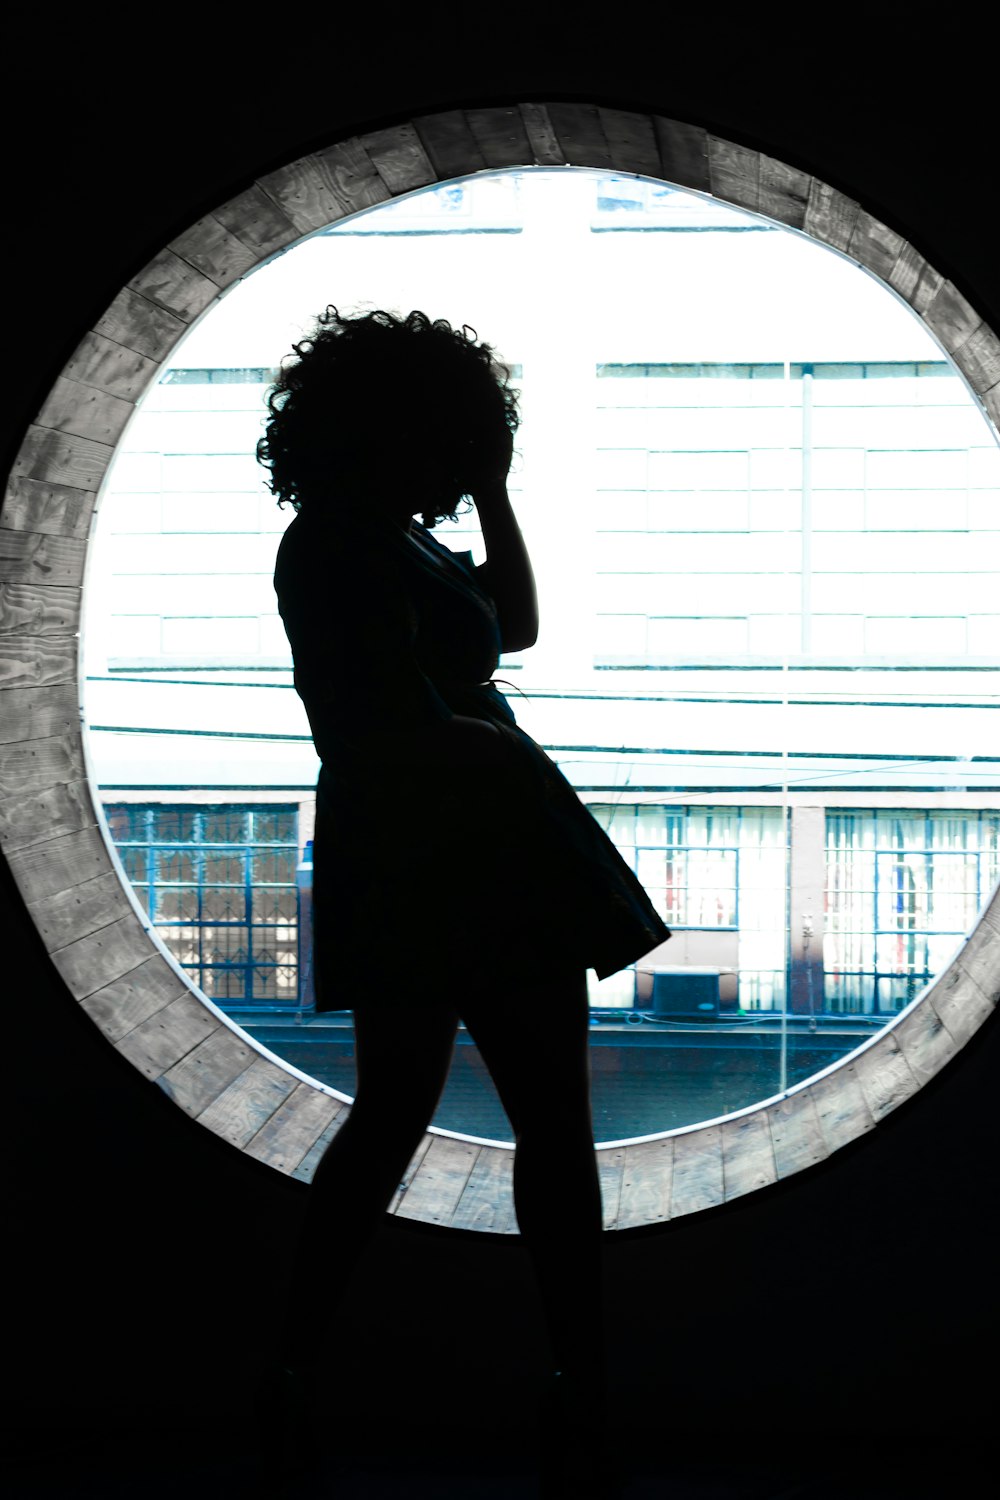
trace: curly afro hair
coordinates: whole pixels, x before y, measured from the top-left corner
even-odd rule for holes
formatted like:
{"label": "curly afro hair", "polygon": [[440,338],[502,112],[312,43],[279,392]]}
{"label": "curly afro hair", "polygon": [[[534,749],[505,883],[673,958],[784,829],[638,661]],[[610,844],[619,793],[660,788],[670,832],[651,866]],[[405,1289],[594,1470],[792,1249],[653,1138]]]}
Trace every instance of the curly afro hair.
{"label": "curly afro hair", "polygon": [[517,393],[508,386],[509,370],[467,325],[459,329],[414,310],[405,318],[383,310],[343,317],[332,304],[317,318],[314,332],[293,347],[268,393],[265,435],[257,445],[257,460],[271,471],[268,486],[281,505],[339,511],[404,494],[427,527],[455,514],[462,499],[474,493],[480,479],[495,471],[497,458],[519,425]]}

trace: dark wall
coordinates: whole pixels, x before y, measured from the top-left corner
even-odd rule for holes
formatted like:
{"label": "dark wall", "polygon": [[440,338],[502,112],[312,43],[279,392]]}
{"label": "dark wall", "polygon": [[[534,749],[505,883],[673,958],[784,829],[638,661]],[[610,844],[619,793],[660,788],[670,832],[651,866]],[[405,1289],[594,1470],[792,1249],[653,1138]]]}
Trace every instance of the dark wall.
{"label": "dark wall", "polygon": [[[849,192],[928,255],[996,326],[1000,323],[1000,275],[986,226],[995,108],[974,76],[975,43],[953,35],[948,47],[935,13],[891,6],[808,39],[787,34],[789,10],[696,15],[663,5],[605,32],[579,35],[563,11],[545,11],[529,35],[499,11],[488,49],[475,48],[485,22],[398,21],[390,9],[369,22],[303,20],[291,36],[246,34],[243,18],[175,17],[124,43],[79,21],[62,24],[55,45],[41,22],[18,22],[5,139],[9,262],[4,303],[8,378],[5,466],[66,356],[123,282],[177,231],[264,171],[337,134],[455,105],[561,97],[658,110],[774,153]],[[936,1080],[868,1137],[785,1185],[664,1230],[614,1238],[609,1247],[618,1398],[630,1432],[750,1429],[766,1448],[816,1433],[823,1453],[890,1425],[964,1445],[986,1424],[988,1390],[978,1362],[997,1329],[992,1247],[1000,1032],[994,1019]],[[19,1328],[16,1405],[28,1427],[67,1425],[81,1442],[133,1443],[153,1454],[207,1426],[224,1445],[238,1443],[247,1390],[260,1361],[260,1319],[292,1299],[307,1316],[324,1301],[323,1267],[295,1265],[292,1244],[305,1190],[239,1156],[185,1117],[106,1045],[50,967],[4,867],[0,898],[10,978],[4,986],[7,1096],[19,1142],[13,1167],[21,1192],[6,1235],[17,1259],[6,1285]],[[520,1244],[387,1222],[329,1358],[336,1380],[409,1442],[518,1443],[545,1352]]]}

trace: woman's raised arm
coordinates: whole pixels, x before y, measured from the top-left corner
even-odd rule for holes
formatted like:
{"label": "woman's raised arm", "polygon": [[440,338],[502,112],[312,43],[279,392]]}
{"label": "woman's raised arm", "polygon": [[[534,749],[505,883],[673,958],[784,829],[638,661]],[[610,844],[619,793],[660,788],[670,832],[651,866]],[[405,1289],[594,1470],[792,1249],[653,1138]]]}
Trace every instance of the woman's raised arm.
{"label": "woman's raised arm", "polygon": [[537,596],[533,571],[521,531],[511,506],[504,478],[498,477],[483,483],[473,494],[480,521],[487,553],[487,561],[476,570],[481,582],[496,604],[503,651],[525,650],[536,643],[539,623]]}

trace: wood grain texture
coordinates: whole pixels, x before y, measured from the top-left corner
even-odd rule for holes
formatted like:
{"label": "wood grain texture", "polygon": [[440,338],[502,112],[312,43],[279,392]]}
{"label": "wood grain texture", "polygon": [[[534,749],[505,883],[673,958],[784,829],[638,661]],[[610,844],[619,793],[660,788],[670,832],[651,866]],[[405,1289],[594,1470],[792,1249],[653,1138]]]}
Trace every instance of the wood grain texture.
{"label": "wood grain texture", "polygon": [[825,183],[813,178],[802,227],[804,231],[820,241],[846,253],[851,239],[860,209],[856,202]]}
{"label": "wood grain texture", "polygon": [[159,1087],[189,1115],[197,1116],[218,1097],[221,1092],[247,1069],[257,1055],[246,1039],[223,1025],[197,1046],[158,1080]]}
{"label": "wood grain texture", "polygon": [[613,157],[602,127],[599,113],[595,106],[581,103],[548,102],[548,115],[565,160],[570,164],[610,171],[614,169]]}
{"label": "wood grain texture", "polygon": [[665,1137],[657,1140],[635,1143],[626,1147],[618,1211],[617,1229],[622,1230],[667,1220],[670,1216],[674,1149],[673,1137]]}
{"label": "wood grain texture", "polygon": [[709,134],[708,139],[709,185],[713,195],[736,206],[755,212],[759,209],[759,175],[760,161],[759,152]]}
{"label": "wood grain texture", "polygon": [[918,1085],[922,1086],[942,1068],[958,1050],[957,1044],[932,1006],[922,1001],[893,1028],[892,1034],[897,1042]]}
{"label": "wood grain texture", "polygon": [[865,210],[859,208],[848,247],[849,254],[883,280],[887,280],[897,263],[905,242],[902,236],[889,228]]}
{"label": "wood grain texture", "polygon": [[6,853],[42,843],[48,839],[80,830],[96,823],[88,781],[82,779],[74,783],[58,784],[0,800],[0,845]]}
{"label": "wood grain texture", "polygon": [[925,1000],[939,1017],[958,1047],[963,1046],[994,1010],[995,1004],[960,963],[956,962],[936,980]]}
{"label": "wood grain texture", "polygon": [[482,159],[488,168],[497,169],[532,164],[533,153],[520,111],[515,105],[469,109],[466,113],[468,125]]}
{"label": "wood grain texture", "polygon": [[451,1221],[452,1227],[493,1233],[514,1234],[518,1233],[513,1198],[513,1150],[492,1146],[483,1146],[479,1152],[455,1208]]}
{"label": "wood grain texture", "polygon": [[995,1005],[1000,991],[1000,936],[989,921],[980,921],[967,938],[958,956],[958,962],[962,970],[968,973],[983,992]]}
{"label": "wood grain texture", "polygon": [[87,544],[78,538],[0,528],[0,582],[52,585],[77,588],[81,585]]}
{"label": "wood grain texture", "polygon": [[941,287],[944,277],[931,266],[922,255],[905,241],[896,262],[887,277],[888,283],[906,299],[915,310],[922,315]]}
{"label": "wood grain texture", "polygon": [[412,123],[363,134],[357,140],[367,154],[392,196],[412,191],[437,181],[435,170]]}
{"label": "wood grain texture", "polygon": [[410,1183],[417,1173],[434,1137],[426,1132],[417,1147],[398,1187],[390,1203],[388,1211],[391,1215],[396,1213],[408,1189]]}
{"label": "wood grain texture", "polygon": [[301,237],[301,232],[261,187],[255,183],[214,210],[213,216],[234,236],[251,250],[259,263]]}
{"label": "wood grain texture", "polygon": [[354,213],[388,201],[393,195],[362,143],[355,138],[316,153],[316,158],[321,164],[345,213]]}
{"label": "wood grain texture", "polygon": [[342,1102],[326,1094],[309,1083],[299,1082],[294,1090],[250,1140],[244,1149],[246,1154],[288,1174],[292,1173],[333,1118],[345,1107]]}
{"label": "wood grain texture", "polygon": [[944,280],[923,313],[923,319],[950,352],[961,346],[982,321],[978,313],[950,281]]}
{"label": "wood grain texture", "polygon": [[[41,688],[12,688],[5,690],[0,701],[0,744],[10,745],[70,734],[78,740],[80,719],[76,686],[64,684]],[[3,782],[0,786],[6,787],[9,783]]]}
{"label": "wood grain texture", "polygon": [[78,627],[81,598],[80,587],[48,586],[3,581],[0,585],[0,636],[60,637],[73,634]]}
{"label": "wood grain texture", "polygon": [[76,489],[96,491],[100,485],[115,450],[110,445],[33,425],[29,427],[11,471],[13,476],[36,480],[50,481]]}
{"label": "wood grain texture", "polygon": [[761,1109],[753,1113],[725,1122],[720,1126],[722,1143],[724,1197],[728,1201],[776,1182],[778,1174],[767,1113]]}
{"label": "wood grain texture", "polygon": [[124,287],[95,324],[93,332],[157,361],[163,361],[186,331],[189,320],[158,306],[129,287]]}
{"label": "wood grain texture", "polygon": [[62,375],[57,379],[36,418],[35,425],[50,428],[114,446],[135,410],[133,402]]}
{"label": "wood grain texture", "polygon": [[802,229],[813,180],[811,175],[761,152],[759,159],[759,211],[769,218],[796,229]]}
{"label": "wood grain texture", "polygon": [[91,331],[86,334],[64,368],[63,374],[66,378],[133,404],[142,396],[155,377],[159,367],[155,359],[119,344],[103,335]]}
{"label": "wood grain texture", "polygon": [[221,288],[225,288],[254,269],[260,259],[254,252],[213,215],[209,214],[198,220],[180,235],[170,242],[169,249]]}
{"label": "wood grain texture", "polygon": [[396,1210],[397,1217],[419,1219],[427,1222],[450,1223],[467,1184],[481,1147],[475,1143],[434,1135]]}
{"label": "wood grain texture", "polygon": [[625,1147],[605,1148],[598,1149],[596,1154],[601,1193],[603,1224],[604,1230],[614,1230],[618,1224],[625,1166]]}
{"label": "wood grain texture", "polygon": [[10,477],[0,514],[0,522],[6,530],[23,530],[47,535],[71,537],[85,541],[89,535],[90,523],[96,497],[93,491],[24,477]]}
{"label": "wood grain texture", "polygon": [[[142,964],[116,980],[103,986],[82,1000],[81,1007],[110,1040],[116,1042],[128,1035],[171,1005],[183,999],[194,999],[185,980],[177,975],[161,954],[156,953]],[[201,1006],[201,1014],[208,1016],[208,1012]],[[77,894],[85,890],[82,886],[77,888]]]}
{"label": "wood grain texture", "polygon": [[217,283],[167,246],[151,259],[127,285],[158,307],[188,323],[192,322],[218,297],[220,288]]}
{"label": "wood grain texture", "polygon": [[29,904],[28,910],[49,952],[64,947],[76,939],[106,926],[131,912],[132,907],[116,872],[112,870],[79,885]]}
{"label": "wood grain texture", "polygon": [[767,1107],[765,1112],[770,1133],[776,1171],[779,1179],[783,1179],[824,1159],[830,1153],[819,1122],[815,1104],[807,1087]]}
{"label": "wood grain texture", "polygon": [[260,178],[257,184],[278,207],[286,218],[303,234],[324,227],[344,217],[346,210],[336,190],[332,175],[322,158],[309,155]]}
{"label": "wood grain texture", "polygon": [[666,180],[679,186],[704,191],[710,191],[710,180],[708,150],[708,133],[704,128],[654,115],[653,121],[663,173]]}
{"label": "wood grain texture", "polygon": [[443,181],[484,169],[487,164],[470,126],[465,110],[455,109],[416,117],[413,123],[417,135],[438,179]]}
{"label": "wood grain texture", "polygon": [[119,1052],[150,1078],[157,1079],[208,1036],[220,1028],[222,1022],[207,1009],[193,992],[188,991],[160,1008],[121,1037],[115,1044]]}
{"label": "wood grain texture", "polygon": [[65,891],[112,869],[110,857],[102,835],[97,827],[90,827],[78,832],[70,833],[21,850],[12,851],[8,857],[11,870],[25,900],[31,902]]}
{"label": "wood grain texture", "polygon": [[523,103],[518,106],[532,153],[534,165],[553,166],[564,165],[566,161],[547,107],[543,104],[531,103]]}
{"label": "wood grain texture", "polygon": [[75,998],[82,999],[140,966],[155,952],[151,939],[134,912],[130,910],[128,914],[52,953],[52,961]]}
{"label": "wood grain texture", "polygon": [[[0,763],[0,799],[5,800],[16,797],[27,797],[38,791],[47,791],[61,784],[83,781],[85,776],[82,746],[78,733],[68,732],[36,740],[25,740],[7,747]],[[0,702],[0,710],[6,702],[6,696]]]}
{"label": "wood grain texture", "polygon": [[987,412],[992,420],[996,436],[1000,439],[1000,381],[982,395],[983,402]]}
{"label": "wood grain texture", "polygon": [[252,1062],[207,1104],[199,1115],[200,1122],[238,1148],[243,1148],[299,1085],[299,1081],[269,1059],[254,1054]]}
{"label": "wood grain texture", "polygon": [[652,117],[640,112],[598,107],[598,119],[616,171],[640,174],[656,178],[660,177],[662,169]]}
{"label": "wood grain texture", "polygon": [[0,689],[15,686],[45,685],[75,682],[78,639],[74,636],[62,638],[50,636],[35,637],[26,635],[14,634],[0,637]]}
{"label": "wood grain texture", "polygon": [[918,1084],[894,1036],[889,1032],[881,1037],[875,1045],[860,1053],[854,1064],[857,1078],[873,1118],[878,1122],[917,1091]]}
{"label": "wood grain texture", "polygon": [[846,1064],[809,1087],[823,1136],[831,1153],[874,1128],[876,1122],[861,1086],[854,1064]]}
{"label": "wood grain texture", "polygon": [[671,1219],[718,1205],[724,1201],[724,1184],[721,1128],[717,1125],[704,1127],[674,1137],[674,1146],[671,1212]]}
{"label": "wood grain texture", "polygon": [[306,1153],[291,1175],[298,1180],[311,1183],[321,1159],[330,1143],[350,1116],[350,1106],[344,1103]]}
{"label": "wood grain texture", "polygon": [[961,345],[951,350],[952,357],[977,392],[984,394],[1000,381],[1000,339],[986,323],[981,322]]}

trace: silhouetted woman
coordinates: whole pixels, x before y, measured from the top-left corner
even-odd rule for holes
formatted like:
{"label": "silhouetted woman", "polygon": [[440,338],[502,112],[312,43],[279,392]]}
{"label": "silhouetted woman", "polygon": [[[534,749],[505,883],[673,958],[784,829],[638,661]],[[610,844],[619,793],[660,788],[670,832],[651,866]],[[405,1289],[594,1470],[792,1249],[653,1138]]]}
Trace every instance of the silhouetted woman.
{"label": "silhouetted woman", "polygon": [[[669,936],[632,873],[557,768],[522,730],[492,679],[500,654],[532,646],[538,627],[533,571],[505,489],[518,413],[507,370],[473,332],[413,312],[405,319],[383,311],[344,318],[331,306],[285,363],[268,400],[270,414],[257,456],[270,470],[271,491],[298,511],[279,544],[274,586],[321,767],[317,789],[313,909],[317,1010],[353,1010],[358,1090],[348,1118],[322,1157],[311,1185],[298,1264],[323,1267],[326,1288],[342,1288],[380,1223],[438,1104],[461,1019],[492,1076],[515,1135],[514,1194],[517,1221],[540,1287],[556,1368],[543,1421],[556,1449],[586,1450],[586,1472],[594,1472],[594,1444],[581,1442],[585,1424],[601,1409],[604,1377],[601,1202],[590,1108],[586,968],[613,973]],[[478,511],[488,557],[481,567],[439,543],[430,530],[468,496]],[[295,1381],[316,1355],[316,1329],[304,1320],[288,1327],[282,1358]]]}

